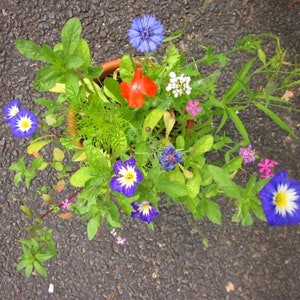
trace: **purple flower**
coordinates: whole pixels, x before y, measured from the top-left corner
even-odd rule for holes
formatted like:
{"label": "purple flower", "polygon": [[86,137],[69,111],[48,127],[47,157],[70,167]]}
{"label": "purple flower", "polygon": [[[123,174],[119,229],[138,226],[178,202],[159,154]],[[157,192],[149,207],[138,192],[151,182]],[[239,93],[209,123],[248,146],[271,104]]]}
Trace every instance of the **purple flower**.
{"label": "purple flower", "polygon": [[121,246],[125,245],[126,241],[126,238],[122,238],[121,236],[117,236],[115,240],[115,241],[117,245],[121,245]]}
{"label": "purple flower", "polygon": [[65,210],[66,210],[70,207],[68,206],[73,202],[67,198],[65,199],[61,202],[61,208]]}
{"label": "purple flower", "polygon": [[269,225],[271,226],[284,225],[291,225],[296,224],[300,222],[300,183],[297,181],[288,179],[287,171],[281,171],[273,177],[261,190],[259,194],[262,204],[263,209]]}
{"label": "purple flower", "polygon": [[162,44],[164,37],[164,28],[162,24],[153,16],[145,15],[140,18],[135,18],[132,22],[130,29],[128,31],[128,35],[130,42],[135,49],[140,52],[146,52],[155,51],[158,46]]}
{"label": "purple flower", "polygon": [[244,164],[247,164],[255,161],[255,152],[257,152],[253,149],[251,144],[249,144],[246,148],[240,147],[239,151],[239,155],[243,158]]}
{"label": "purple flower", "polygon": [[3,107],[3,111],[5,116],[5,123],[9,123],[14,116],[21,110],[21,105],[19,101],[14,99],[12,99],[9,104],[8,104]]}
{"label": "purple flower", "polygon": [[279,165],[279,163],[275,161],[271,160],[267,158],[266,158],[257,164],[257,165],[259,168],[260,177],[263,178],[268,178],[274,176],[273,169],[275,166]]}
{"label": "purple flower", "polygon": [[183,162],[181,153],[176,151],[172,146],[168,146],[162,151],[162,155],[158,158],[164,170],[172,170],[175,168],[176,164],[177,163],[181,163]]}
{"label": "purple flower", "polygon": [[151,223],[159,214],[159,212],[154,208],[153,207],[152,203],[148,202],[146,202],[138,203],[134,202],[130,204],[133,208],[133,210],[131,213],[131,217],[134,218],[139,218],[142,222]]}
{"label": "purple flower", "polygon": [[33,113],[28,110],[24,109],[21,109],[15,116],[10,119],[9,123],[11,126],[12,133],[15,137],[20,138],[29,137],[33,135],[35,131],[38,124],[37,118]]}
{"label": "purple flower", "polygon": [[190,114],[195,117],[198,114],[202,111],[202,108],[197,106],[201,103],[197,100],[189,100],[187,106],[185,108],[186,111],[190,111]]}
{"label": "purple flower", "polygon": [[143,176],[140,170],[136,166],[136,159],[132,157],[128,160],[123,162],[119,160],[114,164],[113,169],[116,175],[111,179],[109,187],[113,190],[119,192],[123,194],[127,197],[132,197],[136,192],[138,183],[143,180]]}

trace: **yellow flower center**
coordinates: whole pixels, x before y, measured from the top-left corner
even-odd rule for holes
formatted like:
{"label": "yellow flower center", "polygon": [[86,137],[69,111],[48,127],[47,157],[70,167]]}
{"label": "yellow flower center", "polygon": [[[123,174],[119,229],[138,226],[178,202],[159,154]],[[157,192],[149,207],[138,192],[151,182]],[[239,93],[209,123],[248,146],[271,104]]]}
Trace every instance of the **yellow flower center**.
{"label": "yellow flower center", "polygon": [[26,130],[27,129],[30,127],[30,122],[28,120],[24,120],[21,125],[22,128]]}
{"label": "yellow flower center", "polygon": [[126,173],[124,177],[125,179],[125,181],[129,181],[129,182],[134,180],[135,176],[134,177],[134,172],[130,171]]}
{"label": "yellow flower center", "polygon": [[278,193],[275,198],[275,202],[277,206],[282,207],[286,207],[287,203],[287,195],[286,193],[278,192]]}

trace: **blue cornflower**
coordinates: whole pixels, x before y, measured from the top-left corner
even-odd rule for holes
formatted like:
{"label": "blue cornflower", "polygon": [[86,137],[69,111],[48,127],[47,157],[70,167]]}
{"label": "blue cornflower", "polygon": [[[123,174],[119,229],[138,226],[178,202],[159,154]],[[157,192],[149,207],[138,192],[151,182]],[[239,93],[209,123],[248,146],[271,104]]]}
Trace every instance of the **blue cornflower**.
{"label": "blue cornflower", "polygon": [[127,197],[132,197],[136,192],[138,183],[143,180],[143,176],[140,170],[136,166],[136,159],[132,157],[128,160],[123,162],[120,160],[116,161],[113,167],[114,172],[116,175],[111,180],[109,185],[112,190],[119,192],[123,194]]}
{"label": "blue cornflower", "polygon": [[300,182],[294,180],[288,179],[287,171],[281,171],[273,177],[261,190],[259,193],[265,215],[270,226],[283,225],[289,225],[296,224],[300,222]]}
{"label": "blue cornflower", "polygon": [[176,151],[172,146],[168,146],[162,151],[162,155],[158,158],[164,170],[172,170],[175,168],[176,164],[177,163],[181,163],[183,162],[181,153]]}
{"label": "blue cornflower", "polygon": [[21,109],[15,116],[11,118],[9,123],[11,127],[12,133],[15,137],[20,138],[29,137],[33,135],[36,129],[38,122],[37,118],[33,113],[28,110],[24,109]]}
{"label": "blue cornflower", "polygon": [[132,45],[137,51],[142,52],[146,52],[155,51],[158,46],[162,44],[164,37],[164,28],[162,24],[153,16],[149,15],[145,15],[140,18],[135,18],[132,22],[130,29],[128,30],[128,34],[129,40]]}
{"label": "blue cornflower", "polygon": [[14,116],[21,110],[21,105],[19,101],[14,99],[12,99],[9,104],[8,104],[3,107],[3,111],[5,116],[5,123],[9,123]]}
{"label": "blue cornflower", "polygon": [[145,222],[149,224],[151,222],[159,215],[159,212],[154,208],[153,207],[152,203],[148,202],[146,202],[138,203],[134,202],[130,204],[133,208],[133,210],[131,213],[131,217],[134,218],[138,218],[143,222]]}

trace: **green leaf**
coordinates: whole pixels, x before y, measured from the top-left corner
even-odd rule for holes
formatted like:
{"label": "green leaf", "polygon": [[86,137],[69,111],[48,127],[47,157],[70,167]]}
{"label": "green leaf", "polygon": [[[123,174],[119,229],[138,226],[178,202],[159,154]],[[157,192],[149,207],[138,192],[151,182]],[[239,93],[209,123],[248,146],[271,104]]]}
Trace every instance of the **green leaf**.
{"label": "green leaf", "polygon": [[193,149],[193,150],[191,153],[191,157],[196,157],[207,152],[212,148],[213,144],[213,136],[211,135],[206,135],[202,137],[194,144]]}
{"label": "green leaf", "polygon": [[16,269],[17,269],[18,272],[24,268],[26,268],[26,267],[29,263],[27,259],[23,258],[18,264]]}
{"label": "green leaf", "polygon": [[82,68],[86,70],[89,66],[91,61],[89,45],[88,44],[84,39],[80,39],[78,43],[77,47],[75,50],[75,54],[77,54],[83,61]]}
{"label": "green leaf", "polygon": [[158,190],[167,194],[171,197],[180,197],[185,196],[188,194],[187,191],[185,184],[180,183],[176,181],[170,181],[167,174],[166,173],[162,173],[158,180],[157,185]]}
{"label": "green leaf", "polygon": [[53,157],[54,161],[62,162],[64,158],[64,152],[60,149],[55,147],[53,150]]}
{"label": "green leaf", "polygon": [[225,109],[227,113],[231,119],[234,123],[239,132],[242,136],[246,142],[247,143],[249,144],[250,143],[250,139],[249,138],[248,133],[243,123],[236,113],[236,109],[233,107],[225,107]]}
{"label": "green leaf", "polygon": [[76,69],[82,66],[83,62],[84,62],[82,58],[76,54],[73,54],[69,56],[66,61],[66,66],[64,66],[68,69]]}
{"label": "green leaf", "polygon": [[148,137],[154,128],[158,123],[162,117],[164,113],[162,110],[158,109],[154,109],[147,115],[144,121],[142,135],[142,140],[146,141]]}
{"label": "green leaf", "polygon": [[78,45],[80,39],[80,35],[82,30],[82,27],[79,19],[77,18],[72,18],[67,21],[62,30],[61,35],[61,39],[63,46],[64,52],[66,56],[67,57],[75,52],[76,49]]}
{"label": "green leaf", "polygon": [[96,172],[94,168],[88,167],[82,167],[71,176],[70,181],[71,184],[76,187],[84,187],[85,183],[90,179],[96,176]]}
{"label": "green leaf", "polygon": [[38,90],[42,92],[48,91],[52,88],[63,79],[65,74],[61,70],[56,68],[52,66],[46,66],[39,69],[36,74],[36,77],[34,81],[34,87]]}
{"label": "green leaf", "polygon": [[134,61],[130,55],[128,54],[126,54],[122,56],[120,63],[120,76],[122,81],[129,82],[132,80],[136,69],[136,65]]}
{"label": "green leaf", "polygon": [[125,103],[124,99],[121,95],[120,89],[120,85],[117,81],[110,77],[107,77],[104,81],[104,93],[111,99],[117,101],[121,103]]}
{"label": "green leaf", "polygon": [[50,62],[53,60],[49,59],[48,55],[45,55],[44,50],[37,44],[31,41],[23,39],[18,39],[15,41],[15,45],[17,49],[21,54],[30,59],[34,60],[38,60],[46,62]]}
{"label": "green leaf", "polygon": [[25,277],[28,278],[29,278],[33,270],[33,264],[32,263],[28,263],[26,266],[25,273]]}
{"label": "green leaf", "polygon": [[28,154],[32,154],[36,152],[38,152],[45,146],[53,141],[52,139],[44,140],[37,139],[39,140],[35,140],[30,143],[30,144],[27,148],[27,152]]}
{"label": "green leaf", "polygon": [[228,173],[224,170],[222,168],[211,165],[208,165],[208,169],[212,176],[214,181],[217,183],[219,188],[224,192],[227,197],[235,199],[240,199],[241,195],[239,186],[232,181]]}
{"label": "green leaf", "polygon": [[35,260],[34,262],[34,266],[36,270],[39,274],[45,278],[47,277],[47,273],[45,269],[40,263],[39,261]]}
{"label": "green leaf", "polygon": [[100,219],[98,213],[97,215],[90,219],[87,225],[87,229],[88,239],[91,240],[94,238],[98,231],[98,230],[100,223]]}
{"label": "green leaf", "polygon": [[21,205],[20,208],[25,215],[31,217],[33,216],[33,213],[30,208],[25,205]]}
{"label": "green leaf", "polygon": [[194,173],[192,178],[188,179],[186,185],[188,195],[190,198],[194,198],[198,195],[200,188],[200,187],[202,180],[200,175],[196,173]]}
{"label": "green leaf", "polygon": [[214,223],[215,224],[221,225],[222,221],[222,215],[220,210],[220,206],[216,203],[212,201],[208,200],[205,201],[206,207],[206,214],[210,221]]}

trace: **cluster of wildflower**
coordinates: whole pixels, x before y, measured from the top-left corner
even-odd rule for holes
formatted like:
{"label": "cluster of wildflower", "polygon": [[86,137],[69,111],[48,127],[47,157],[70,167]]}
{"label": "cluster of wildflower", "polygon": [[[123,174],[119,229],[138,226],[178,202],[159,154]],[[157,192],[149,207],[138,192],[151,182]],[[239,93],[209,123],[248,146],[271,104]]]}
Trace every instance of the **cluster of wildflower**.
{"label": "cluster of wildflower", "polygon": [[175,72],[170,72],[169,77],[170,77],[170,81],[166,88],[166,91],[172,91],[173,94],[175,98],[185,94],[189,95],[190,94],[192,89],[189,84],[191,79],[190,77],[184,74],[179,75],[181,76],[176,76]]}
{"label": "cluster of wildflower", "polygon": [[240,147],[239,152],[239,154],[243,159],[244,164],[247,164],[255,161],[256,157],[255,156],[255,152],[257,152],[253,149],[251,144],[249,144],[246,148]]}
{"label": "cluster of wildflower", "polygon": [[110,232],[111,234],[114,238],[117,245],[121,245],[121,246],[125,245],[125,244],[127,240],[125,237],[122,237],[119,235],[118,234],[116,230],[116,229],[113,228]]}
{"label": "cluster of wildflower", "polygon": [[20,138],[29,137],[33,135],[36,129],[38,122],[37,117],[33,113],[26,109],[22,109],[19,100],[12,99],[8,105],[4,106],[3,110],[5,117],[5,123],[9,124],[12,132],[13,136]]}

